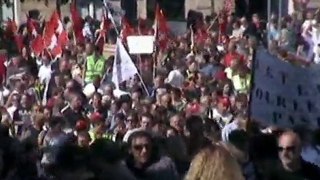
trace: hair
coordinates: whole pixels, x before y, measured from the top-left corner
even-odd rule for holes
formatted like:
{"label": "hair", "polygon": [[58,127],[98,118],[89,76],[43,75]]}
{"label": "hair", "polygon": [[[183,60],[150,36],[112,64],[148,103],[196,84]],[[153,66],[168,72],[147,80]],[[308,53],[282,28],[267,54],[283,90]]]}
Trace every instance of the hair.
{"label": "hair", "polygon": [[145,117],[151,120],[152,122],[153,120],[153,116],[151,114],[147,113],[143,113],[140,117],[140,122],[142,119],[142,117]]}
{"label": "hair", "polygon": [[93,95],[93,97],[97,97],[98,99],[102,99],[102,94],[98,92],[95,92]]}
{"label": "hair", "polygon": [[203,133],[203,119],[199,116],[191,115],[193,116],[188,117],[186,120],[186,126],[187,130],[191,131],[189,132],[192,133],[199,133],[199,134]]}
{"label": "hair", "polygon": [[237,162],[230,154],[226,149],[218,145],[210,145],[200,151],[194,158],[191,163],[190,168],[186,176],[185,180],[240,180],[244,180],[242,173],[241,168]]}
{"label": "hair", "polygon": [[130,147],[132,144],[134,139],[142,137],[145,137],[151,141],[149,142],[152,142],[152,138],[151,134],[146,131],[140,130],[142,131],[138,131],[134,132],[129,136],[128,141],[128,146]]}
{"label": "hair", "polygon": [[180,97],[182,96],[182,91],[178,88],[173,87],[171,90],[172,93],[177,96]]}

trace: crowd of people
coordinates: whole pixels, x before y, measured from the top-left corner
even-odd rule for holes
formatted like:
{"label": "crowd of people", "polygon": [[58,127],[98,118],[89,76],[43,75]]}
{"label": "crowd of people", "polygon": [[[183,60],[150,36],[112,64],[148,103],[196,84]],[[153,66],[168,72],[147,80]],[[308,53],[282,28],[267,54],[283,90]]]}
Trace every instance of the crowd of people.
{"label": "crowd of people", "polygon": [[[276,22],[277,18],[274,14],[269,23],[264,23],[256,13],[251,18],[237,17],[233,14],[218,15],[217,18],[206,18],[187,29],[186,33],[178,36],[170,34],[166,37],[165,43],[158,44],[157,52],[152,55],[141,55],[141,59],[132,56],[141,74],[121,84],[118,90],[111,80],[114,56],[103,57],[102,52],[95,42],[98,28],[93,23],[93,19],[88,17],[83,31],[86,41],[82,43],[70,40],[69,44],[63,49],[61,57],[53,58],[47,50],[36,57],[29,46],[32,39],[31,34],[21,26],[24,46],[18,53],[11,53],[13,47],[4,45],[10,58],[0,66],[1,77],[0,94],[1,115],[0,138],[0,179],[9,180],[55,179],[60,180],[87,180],[91,179],[132,180],[138,179],[153,180],[176,180],[181,179],[194,180],[320,180],[320,129],[311,130],[301,127],[280,128],[272,125],[264,126],[250,117],[250,91],[252,87],[251,76],[252,64],[257,46],[264,46],[284,60],[299,60],[299,62],[318,63],[320,55],[318,47],[320,40],[319,32],[320,18],[310,12],[305,19],[299,19],[294,15],[281,18],[281,29]],[[12,44],[13,40],[2,33],[1,41],[5,44]],[[65,20],[63,25],[67,28],[69,21]],[[71,32],[70,39],[75,38]],[[319,40],[318,45],[316,39],[318,34]]]}

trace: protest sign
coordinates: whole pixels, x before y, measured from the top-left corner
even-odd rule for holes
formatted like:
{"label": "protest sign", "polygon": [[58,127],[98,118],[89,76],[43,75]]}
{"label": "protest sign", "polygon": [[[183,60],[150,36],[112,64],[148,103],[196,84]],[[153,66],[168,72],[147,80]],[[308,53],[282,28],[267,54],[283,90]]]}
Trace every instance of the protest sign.
{"label": "protest sign", "polygon": [[130,54],[149,54],[153,53],[154,47],[154,36],[128,36],[127,38],[127,42]]}
{"label": "protest sign", "polygon": [[104,58],[108,59],[110,56],[114,56],[115,55],[116,45],[114,44],[105,44],[103,48],[103,54]]}
{"label": "protest sign", "polygon": [[258,49],[255,61],[254,80],[254,85],[252,93],[251,106],[251,115],[252,119],[259,121],[263,124],[268,125],[276,125],[282,127],[290,127],[298,125],[305,125],[311,128],[315,128],[320,127],[320,65],[313,65],[306,68],[294,65],[281,60],[270,54],[265,49]]}

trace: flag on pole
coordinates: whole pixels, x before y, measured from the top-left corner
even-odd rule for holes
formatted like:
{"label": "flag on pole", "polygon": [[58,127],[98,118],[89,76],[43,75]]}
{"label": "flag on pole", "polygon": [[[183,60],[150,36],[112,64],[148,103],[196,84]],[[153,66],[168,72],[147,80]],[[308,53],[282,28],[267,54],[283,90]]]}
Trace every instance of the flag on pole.
{"label": "flag on pole", "polygon": [[121,39],[119,38],[117,38],[116,49],[114,62],[113,64],[112,81],[115,85],[117,90],[118,88],[119,90],[119,84],[130,79],[134,77],[134,75],[138,73],[138,71],[130,56],[129,55],[124,46]]}
{"label": "flag on pole", "polygon": [[165,17],[163,12],[158,3],[156,6],[155,14],[154,27],[154,32],[155,41],[158,41],[160,49],[165,49],[167,46],[168,42],[168,38],[170,30],[168,25],[167,24],[166,17]]}
{"label": "flag on pole", "polygon": [[76,0],[72,0],[70,7],[71,19],[72,19],[75,42],[78,43],[84,43],[85,39],[82,33],[82,29],[84,28],[84,21],[81,16],[81,15],[77,9]]}

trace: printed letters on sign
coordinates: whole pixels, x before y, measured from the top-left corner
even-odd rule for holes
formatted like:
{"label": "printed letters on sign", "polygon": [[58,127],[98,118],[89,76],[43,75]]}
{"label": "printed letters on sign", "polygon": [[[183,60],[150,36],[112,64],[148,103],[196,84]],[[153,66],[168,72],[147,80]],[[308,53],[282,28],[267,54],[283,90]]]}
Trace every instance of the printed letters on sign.
{"label": "printed letters on sign", "polygon": [[266,125],[273,124],[283,127],[291,127],[297,125],[306,125],[311,128],[315,128],[320,127],[320,65],[312,65],[307,68],[296,66],[289,63],[285,62],[270,54],[265,49],[259,49],[257,52],[254,77],[254,84],[251,105],[252,118],[261,122]]}

